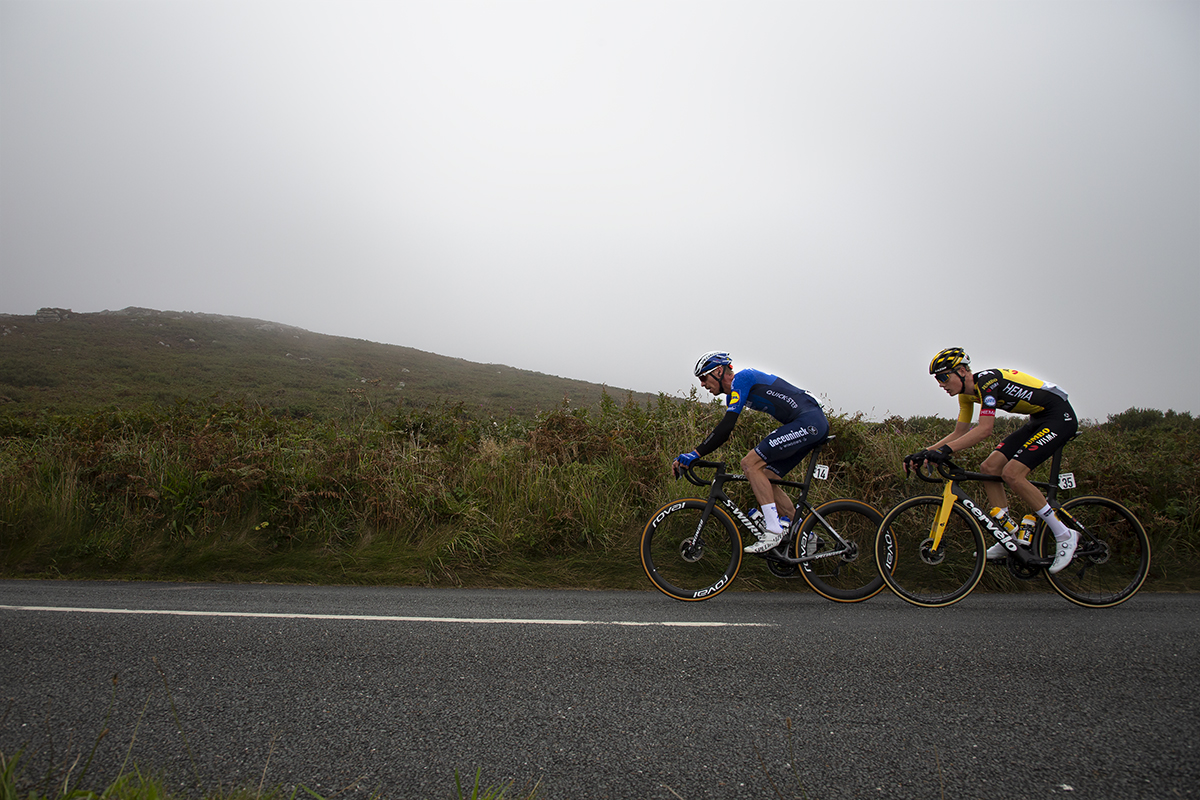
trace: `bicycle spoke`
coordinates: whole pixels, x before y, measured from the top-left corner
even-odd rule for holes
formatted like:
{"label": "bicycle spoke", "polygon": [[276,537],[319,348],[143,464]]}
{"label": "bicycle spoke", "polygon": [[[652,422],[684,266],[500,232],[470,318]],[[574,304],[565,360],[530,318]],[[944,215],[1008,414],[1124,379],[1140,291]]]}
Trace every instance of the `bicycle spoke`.
{"label": "bicycle spoke", "polygon": [[882,515],[870,505],[852,500],[837,500],[825,504],[816,509],[821,518],[814,514],[809,515],[792,546],[791,555],[799,558],[803,553],[803,544],[809,534],[816,534],[816,558],[802,565],[802,576],[812,589],[826,598],[840,602],[856,602],[870,598],[882,590],[884,584],[875,562],[873,543]]}
{"label": "bicycle spoke", "polygon": [[[1047,576],[1053,588],[1070,601],[1089,607],[1108,607],[1124,601],[1138,590],[1148,574],[1150,561],[1150,546],[1144,530],[1132,513],[1118,503],[1099,497],[1082,497],[1066,502],[1063,508],[1084,530],[1072,562],[1058,574]],[[1045,557],[1053,557],[1056,542],[1046,527],[1041,533],[1038,546]]]}
{"label": "bicycle spoke", "polygon": [[982,537],[978,526],[961,506],[955,505],[937,547],[933,546],[931,532],[942,502],[941,498],[930,496],[911,498],[901,503],[888,513],[878,531],[876,542],[876,555],[884,580],[897,595],[909,602],[924,606],[944,606],[958,601],[972,590],[982,577],[985,560]]}
{"label": "bicycle spoke", "polygon": [[656,587],[670,596],[682,600],[702,600],[714,596],[726,588],[737,574],[742,558],[741,542],[733,523],[723,512],[716,508],[700,527],[705,502],[697,500],[673,502],[659,510],[643,530],[641,548],[643,565],[649,577]]}

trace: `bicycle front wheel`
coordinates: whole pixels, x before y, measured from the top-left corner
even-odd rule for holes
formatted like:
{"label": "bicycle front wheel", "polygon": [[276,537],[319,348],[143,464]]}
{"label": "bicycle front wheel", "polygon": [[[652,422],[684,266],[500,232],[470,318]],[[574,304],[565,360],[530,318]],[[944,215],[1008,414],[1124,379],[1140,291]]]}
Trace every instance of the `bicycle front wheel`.
{"label": "bicycle front wheel", "polygon": [[937,548],[933,548],[932,533],[943,501],[941,497],[921,496],[903,501],[888,513],[879,527],[875,543],[875,554],[882,579],[895,594],[913,604],[925,607],[941,607],[957,602],[971,592],[981,579],[985,564],[985,547],[980,527],[961,505],[955,503]]}
{"label": "bicycle front wheel", "polygon": [[801,575],[811,588],[820,595],[834,601],[851,603],[869,599],[883,589],[884,585],[874,558],[874,537],[884,516],[874,507],[859,501],[842,499],[828,502],[816,508],[814,513],[808,515],[793,542],[791,556],[797,559],[809,533],[817,533],[816,554],[833,553],[843,549],[843,545],[832,535],[834,530],[850,547],[843,553],[815,559],[801,564]]}
{"label": "bicycle front wheel", "polygon": [[734,523],[724,511],[715,506],[701,527],[706,501],[693,499],[673,501],[656,511],[644,528],[641,539],[641,556],[644,569],[654,586],[672,598],[685,601],[705,600],[718,594],[729,586],[739,570],[743,552],[740,536]]}
{"label": "bicycle front wheel", "polygon": [[[1063,522],[1079,530],[1080,540],[1072,562],[1057,574],[1046,573],[1051,586],[1067,600],[1086,607],[1109,607],[1122,603],[1138,591],[1148,574],[1150,563],[1150,543],[1142,525],[1129,510],[1117,502],[1102,497],[1088,496],[1073,499],[1063,504],[1063,509],[1074,525],[1065,518]],[[1048,526],[1042,525],[1035,548],[1046,558],[1053,558],[1057,546]]]}

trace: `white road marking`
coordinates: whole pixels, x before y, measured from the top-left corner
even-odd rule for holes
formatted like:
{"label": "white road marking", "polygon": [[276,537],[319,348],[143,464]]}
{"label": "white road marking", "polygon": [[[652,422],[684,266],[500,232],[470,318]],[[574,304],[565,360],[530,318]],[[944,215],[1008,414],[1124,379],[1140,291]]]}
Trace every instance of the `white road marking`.
{"label": "white road marking", "polygon": [[768,623],[743,623],[668,621],[652,622],[502,618],[475,618],[363,615],[208,611],[65,607],[0,605],[0,610],[81,613],[248,618],[335,620],[398,622],[429,622],[483,624],[572,625],[599,625],[641,627],[775,627]]}

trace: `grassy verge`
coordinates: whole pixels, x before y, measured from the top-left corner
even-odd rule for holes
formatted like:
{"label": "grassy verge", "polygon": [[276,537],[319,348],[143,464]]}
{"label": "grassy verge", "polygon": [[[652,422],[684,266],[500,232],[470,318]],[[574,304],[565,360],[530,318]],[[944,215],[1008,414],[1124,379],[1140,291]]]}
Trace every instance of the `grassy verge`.
{"label": "grassy verge", "polygon": [[[90,779],[89,771],[110,730],[108,726],[116,696],[116,676],[113,681],[114,692],[102,725],[88,752],[69,752],[61,763],[52,761],[44,773],[34,778],[25,773],[22,749],[10,756],[0,750],[0,800],[194,800],[199,797],[209,800],[327,800],[322,795],[303,785],[290,788],[265,785],[269,754],[257,786],[241,786],[230,788],[206,788],[195,769],[195,760],[185,731],[176,713],[176,724],[196,776],[191,790],[174,791],[168,788],[169,780],[161,774],[145,771],[128,756],[138,735],[136,726],[115,779],[98,784]],[[476,770],[472,780],[465,783],[456,770],[453,776],[453,792],[447,791],[446,796],[463,800],[534,800],[539,796],[540,784],[514,792],[512,781],[485,785],[480,770]],[[359,787],[358,780],[331,796],[329,800]],[[383,796],[376,791],[368,795],[373,799]],[[163,682],[170,699],[170,692],[164,673]]]}
{"label": "grassy verge", "polygon": [[[596,411],[562,407],[531,419],[486,417],[457,406],[415,408],[335,419],[286,418],[252,406],[187,404],[28,420],[0,416],[0,576],[499,587],[647,588],[635,550],[644,520],[660,503],[698,491],[669,477],[670,459],[700,442],[724,412],[719,405],[692,398],[620,403],[605,395]],[[1147,590],[1200,589],[1197,549],[1200,542],[1200,421],[1186,414],[1133,409],[1087,429],[1066,451],[1065,468],[1075,473],[1080,494],[1101,494],[1122,501],[1141,519],[1151,538],[1155,559]],[[830,480],[814,485],[813,501],[854,496],[885,510],[908,495],[928,493],[928,485],[902,480],[900,458],[942,436],[954,423],[938,418],[893,418],[878,423],[838,414],[831,419],[836,438],[820,459],[830,466]],[[720,455],[733,464],[772,427],[765,415],[746,415]],[[795,589],[751,565],[739,579],[739,588]],[[992,589],[1027,590],[995,569],[988,577]],[[982,446],[963,462],[977,464],[987,453]],[[743,484],[738,503],[754,504]]]}
{"label": "grassy verge", "polygon": [[[136,765],[107,785],[95,789],[83,788],[84,780],[73,781],[67,776],[61,784],[35,784],[31,789],[21,770],[21,753],[8,757],[0,751],[0,800],[193,800],[197,796],[213,800],[327,800],[323,796],[303,786],[288,791],[280,787],[241,787],[227,790],[215,789],[194,794],[173,792],[167,788],[165,780],[153,774],[146,774]],[[514,792],[512,783],[486,784],[482,782],[480,772],[476,771],[472,781],[464,782],[457,773],[453,779],[453,792],[448,791],[446,796],[463,800],[533,800],[538,796],[538,788]]]}

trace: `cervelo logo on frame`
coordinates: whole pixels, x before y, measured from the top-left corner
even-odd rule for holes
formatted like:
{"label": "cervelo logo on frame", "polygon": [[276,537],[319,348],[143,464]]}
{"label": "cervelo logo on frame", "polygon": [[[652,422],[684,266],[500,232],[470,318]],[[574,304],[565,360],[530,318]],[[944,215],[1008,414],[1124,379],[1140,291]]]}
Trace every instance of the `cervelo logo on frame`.
{"label": "cervelo logo on frame", "polygon": [[974,516],[985,525],[995,538],[1003,544],[1005,548],[1013,552],[1017,552],[1017,545],[1014,539],[1008,532],[994,524],[990,517],[981,509],[968,499],[963,497],[962,503],[970,512]]}

